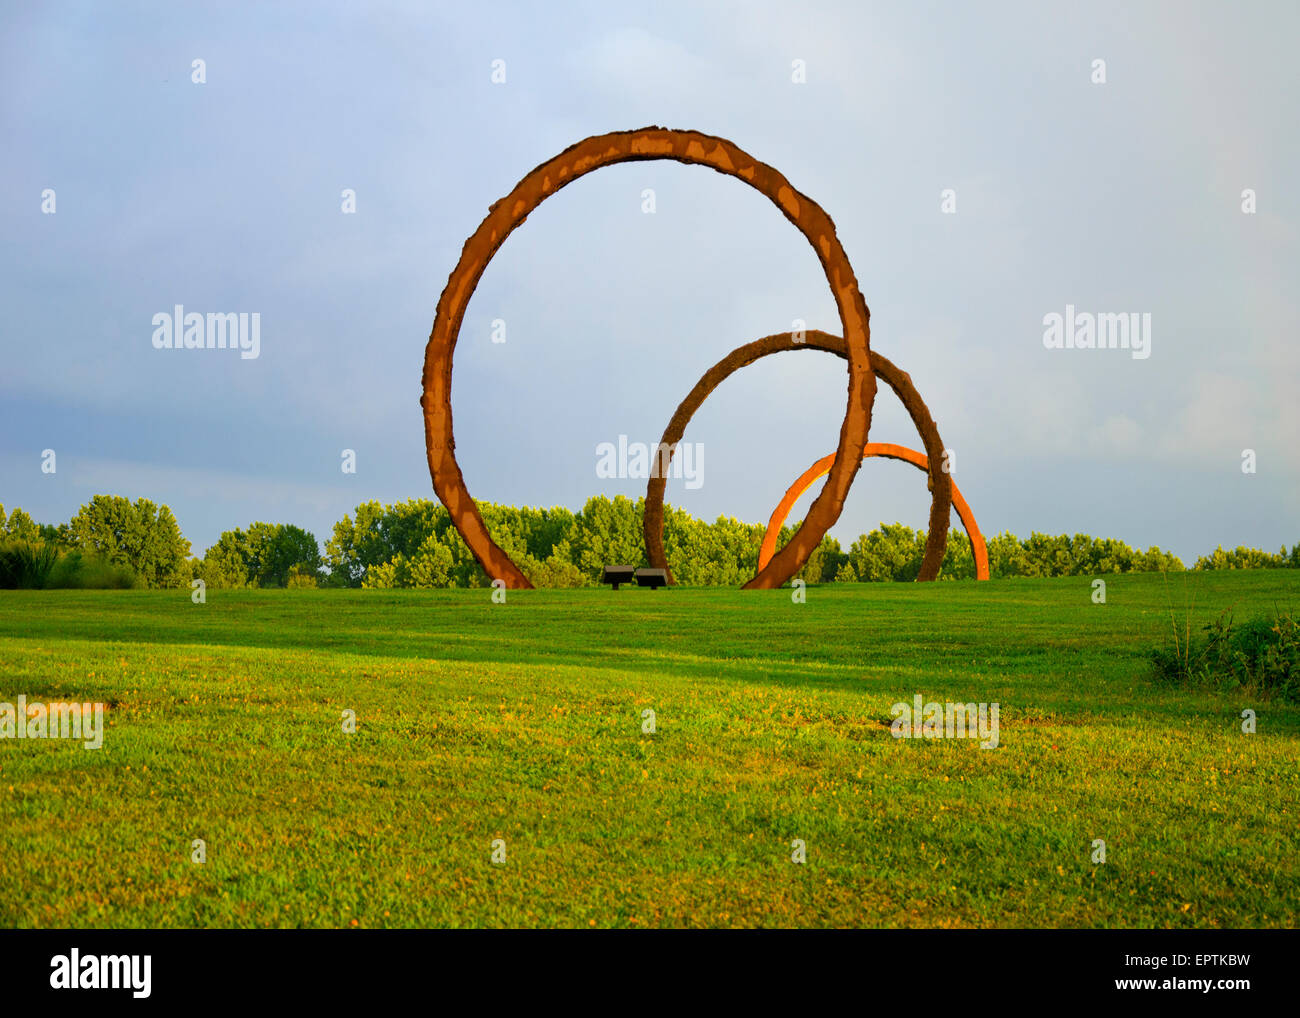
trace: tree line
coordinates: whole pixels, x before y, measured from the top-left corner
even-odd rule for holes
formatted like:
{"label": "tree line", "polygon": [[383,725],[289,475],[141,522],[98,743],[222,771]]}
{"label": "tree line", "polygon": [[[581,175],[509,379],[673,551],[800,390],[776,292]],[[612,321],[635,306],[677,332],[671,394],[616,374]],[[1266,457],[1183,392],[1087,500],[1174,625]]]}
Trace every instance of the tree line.
{"label": "tree line", "polygon": [[[453,526],[445,506],[428,499],[411,499],[390,505],[368,500],[335,524],[323,552],[314,534],[296,525],[259,522],[224,532],[202,557],[194,556],[170,507],[142,499],[97,494],[65,525],[38,524],[19,507],[7,514],[0,504],[0,587],[181,587],[197,579],[214,588],[321,586],[361,588],[484,587],[490,582]],[[644,565],[643,498],[595,496],[579,511],[476,503],[491,534],[537,587],[596,586],[605,563]],[[986,540],[991,578],[1064,576],[1185,569],[1181,559],[1155,546],[1142,551],[1116,539],[1033,533],[1025,540],[1004,532]],[[754,575],[764,527],[723,516],[710,524],[674,507],[664,507],[664,549],[679,584],[738,586]],[[859,536],[846,550],[836,538],[825,536],[796,577],[809,583],[911,581],[918,575],[924,555],[926,532],[896,522]],[[1196,560],[1193,569],[1300,568],[1300,545],[1271,554],[1255,548],[1218,549]],[[974,579],[975,567],[969,538],[955,526],[949,536],[940,579]],[[788,540],[795,528],[783,526],[779,543]]]}

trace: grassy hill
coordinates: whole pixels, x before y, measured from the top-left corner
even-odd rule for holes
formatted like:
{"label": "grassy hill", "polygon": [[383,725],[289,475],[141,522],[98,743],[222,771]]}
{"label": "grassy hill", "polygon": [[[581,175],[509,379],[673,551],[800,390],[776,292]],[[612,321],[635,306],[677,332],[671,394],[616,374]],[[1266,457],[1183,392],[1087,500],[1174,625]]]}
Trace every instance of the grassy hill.
{"label": "grassy hill", "polygon": [[[789,593],[710,589],[526,591],[493,605],[489,591],[209,591],[206,605],[191,604],[189,591],[0,592],[0,701],[105,701],[104,748],[88,751],[69,741],[0,740],[0,924],[7,926],[765,925],[1294,926],[1300,906],[1300,708],[1247,693],[1178,688],[1155,681],[1146,656],[1190,610],[1195,627],[1229,606],[1241,617],[1300,603],[1300,572],[1274,571],[1107,576],[1107,604],[1093,604],[1090,578],[928,584],[840,584],[809,589],[801,605]],[[891,704],[924,700],[1000,703],[999,747],[982,750],[975,740],[892,739]],[[1241,733],[1242,709],[1258,712],[1257,734]],[[206,841],[207,863],[191,862],[193,839]],[[791,863],[793,840],[806,843],[806,864]],[[1106,863],[1092,863],[1094,838],[1106,841]],[[654,710],[657,732],[643,734],[643,711]],[[505,863],[493,864],[493,840],[505,841]],[[356,733],[342,731],[346,710],[356,712]]]}

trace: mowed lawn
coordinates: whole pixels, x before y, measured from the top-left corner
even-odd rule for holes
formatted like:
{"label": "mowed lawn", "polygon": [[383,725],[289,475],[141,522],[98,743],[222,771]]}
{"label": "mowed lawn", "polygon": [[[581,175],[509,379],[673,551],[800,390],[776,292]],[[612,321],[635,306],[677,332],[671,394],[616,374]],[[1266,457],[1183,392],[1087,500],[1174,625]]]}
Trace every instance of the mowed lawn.
{"label": "mowed lawn", "polygon": [[[1284,571],[1107,577],[1107,604],[1093,604],[1091,578],[927,584],[856,584],[809,588],[803,605],[786,592],[720,589],[527,591],[493,605],[489,591],[209,591],[206,605],[191,604],[190,591],[0,592],[0,700],[107,702],[103,749],[62,741],[0,740],[0,924],[7,926],[1089,926],[1188,927],[1295,926],[1300,908],[1300,708],[1244,694],[1171,688],[1153,680],[1145,655],[1170,633],[1170,609],[1199,625],[1230,606],[1240,617],[1300,605],[1300,573]],[[920,693],[927,700],[1000,703],[1000,746],[984,751],[975,740],[894,740],[890,706]],[[1258,733],[1242,734],[1240,712],[1256,710]],[[193,839],[206,841],[206,864],[191,862]],[[791,862],[793,840],[806,843],[806,864]],[[1106,863],[1093,864],[1094,838],[1105,840]],[[642,733],[644,710],[655,711],[657,732]],[[346,710],[356,711],[356,733],[342,731]],[[505,862],[493,863],[494,840],[504,840]]]}

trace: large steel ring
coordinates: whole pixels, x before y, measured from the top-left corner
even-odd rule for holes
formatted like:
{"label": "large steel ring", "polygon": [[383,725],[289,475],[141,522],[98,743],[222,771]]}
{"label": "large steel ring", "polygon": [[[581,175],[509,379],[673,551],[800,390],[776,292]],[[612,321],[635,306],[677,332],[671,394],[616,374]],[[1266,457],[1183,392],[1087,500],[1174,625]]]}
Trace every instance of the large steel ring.
{"label": "large steel ring", "polygon": [[779,587],[801,568],[837,518],[862,459],[857,453],[866,444],[876,387],[870,356],[869,313],[832,221],[819,205],[793,188],[782,174],[725,140],[696,132],[650,127],[592,137],[578,143],[528,173],[505,198],[494,204],[474,234],[468,239],[440,297],[425,355],[421,404],[424,411],[426,448],[433,485],[455,526],[489,577],[515,589],[533,586],[511,558],[492,539],[467,488],[455,454],[451,401],[452,359],[466,307],[490,259],[513,230],[551,194],[594,169],[621,162],[666,159],[706,166],[744,181],[773,201],[811,244],[821,264],[837,304],[844,335],[843,352],[848,361],[848,397],[835,460],[826,483],[794,537],[745,585],[746,589]]}
{"label": "large steel ring", "polygon": [[[667,446],[669,460],[693,415],[715,389],[735,371],[768,355],[791,350],[821,350],[848,357],[849,346],[844,338],[813,329],[802,333],[778,333],[737,348],[708,370],[678,407],[661,438],[661,447]],[[897,394],[921,436],[930,464],[941,463],[944,448],[933,419],[908,375],[874,350],[868,355],[873,372]],[[930,469],[932,500],[926,550],[918,580],[933,580],[938,576],[946,548],[952,493],[951,477],[946,471]],[[672,576],[663,548],[663,505],[667,470],[654,471],[647,488],[643,525],[647,560],[652,567],[665,569]],[[766,573],[762,567],[745,588],[753,587]],[[833,475],[843,451],[841,446],[830,469]],[[852,455],[861,463],[860,447]],[[807,560],[804,555],[795,571]]]}

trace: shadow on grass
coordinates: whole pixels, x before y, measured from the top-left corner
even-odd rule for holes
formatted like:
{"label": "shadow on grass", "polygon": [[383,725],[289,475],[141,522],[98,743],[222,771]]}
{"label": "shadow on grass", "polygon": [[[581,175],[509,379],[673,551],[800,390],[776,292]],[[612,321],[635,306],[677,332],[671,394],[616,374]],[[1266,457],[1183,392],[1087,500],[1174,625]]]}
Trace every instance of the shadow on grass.
{"label": "shadow on grass", "polygon": [[113,592],[24,592],[0,596],[0,634],[53,650],[62,639],[196,649],[204,646],[333,653],[406,661],[427,660],[488,667],[563,667],[624,672],[632,679],[658,671],[681,677],[880,694],[980,700],[1011,692],[1026,710],[1043,706],[1076,711],[1142,711],[1153,719],[1187,715],[1187,698],[1152,685],[1146,662],[1160,619],[1147,611],[1096,611],[1064,585],[1008,584],[998,587],[969,584],[893,585],[812,594],[808,604],[793,605],[787,592],[744,592],[720,590],[511,592],[509,605],[492,605],[489,591],[210,591],[206,605],[193,605],[186,591]]}

